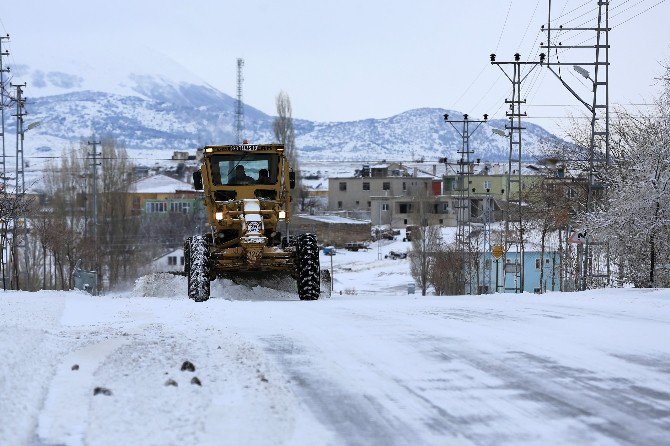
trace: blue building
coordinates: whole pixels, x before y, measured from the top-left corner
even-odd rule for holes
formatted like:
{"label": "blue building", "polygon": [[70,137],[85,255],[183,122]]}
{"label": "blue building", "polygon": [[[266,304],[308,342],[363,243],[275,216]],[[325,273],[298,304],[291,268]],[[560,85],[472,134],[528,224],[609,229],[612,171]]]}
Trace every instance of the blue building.
{"label": "blue building", "polygon": [[[544,255],[544,259],[541,259],[541,252],[537,251],[526,251],[524,254],[524,283],[523,292],[560,291],[560,278],[559,274],[560,258],[558,252],[545,250]],[[515,274],[511,273],[505,275],[504,268],[503,259],[496,260],[489,251],[480,257],[480,282],[482,279],[481,271],[486,267],[488,262],[491,262],[491,281],[487,284],[482,284],[484,288],[482,292],[511,292],[516,288],[515,283]],[[507,261],[512,264],[517,263],[515,251],[507,254]],[[540,284],[541,270],[544,270],[544,275]]]}

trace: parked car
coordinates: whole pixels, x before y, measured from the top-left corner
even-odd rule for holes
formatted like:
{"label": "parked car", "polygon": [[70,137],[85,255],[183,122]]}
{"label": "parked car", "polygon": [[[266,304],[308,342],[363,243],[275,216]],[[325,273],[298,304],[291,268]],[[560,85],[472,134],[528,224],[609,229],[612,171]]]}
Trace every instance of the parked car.
{"label": "parked car", "polygon": [[345,244],[345,249],[351,251],[357,251],[363,249],[363,250],[368,249],[368,245],[366,243],[362,242],[349,242]]}
{"label": "parked car", "polygon": [[386,256],[385,254],[385,259],[390,259],[394,260],[399,259],[406,259],[407,257],[407,253],[405,252],[390,251]]}
{"label": "parked car", "polygon": [[385,229],[383,230],[376,230],[372,237],[372,240],[375,241],[383,239],[390,240],[395,240],[395,236],[400,234],[398,230]]}

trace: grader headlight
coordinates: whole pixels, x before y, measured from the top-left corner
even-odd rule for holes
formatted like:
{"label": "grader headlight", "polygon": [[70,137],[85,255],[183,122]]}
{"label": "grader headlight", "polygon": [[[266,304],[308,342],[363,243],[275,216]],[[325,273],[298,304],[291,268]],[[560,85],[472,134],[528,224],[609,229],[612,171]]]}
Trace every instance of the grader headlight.
{"label": "grader headlight", "polygon": [[219,221],[223,220],[223,212],[216,212],[215,215],[216,220]]}
{"label": "grader headlight", "polygon": [[280,210],[278,213],[278,219],[281,220],[285,220],[286,218],[286,212],[284,210]]}

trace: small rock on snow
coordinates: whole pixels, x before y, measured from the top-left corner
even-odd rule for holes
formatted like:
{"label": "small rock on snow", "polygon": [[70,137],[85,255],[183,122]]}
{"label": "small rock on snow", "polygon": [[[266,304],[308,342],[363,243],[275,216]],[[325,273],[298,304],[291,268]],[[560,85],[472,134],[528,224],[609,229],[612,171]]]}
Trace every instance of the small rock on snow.
{"label": "small rock on snow", "polygon": [[78,370],[79,370],[79,366],[78,364],[74,364],[71,368],[71,370],[75,371]]}
{"label": "small rock on snow", "polygon": [[195,385],[202,386],[201,382],[198,378],[194,376],[191,381],[191,384]]}
{"label": "small rock on snow", "polygon": [[107,396],[111,396],[112,394],[111,390],[103,387],[96,387],[93,392],[94,395],[102,394]]}
{"label": "small rock on snow", "polygon": [[178,384],[175,380],[171,379],[168,379],[165,383],[164,385],[167,386],[172,386],[177,387],[178,385]]}
{"label": "small rock on snow", "polygon": [[195,367],[194,364],[189,361],[184,361],[181,367],[181,371],[188,371],[193,372],[195,371]]}

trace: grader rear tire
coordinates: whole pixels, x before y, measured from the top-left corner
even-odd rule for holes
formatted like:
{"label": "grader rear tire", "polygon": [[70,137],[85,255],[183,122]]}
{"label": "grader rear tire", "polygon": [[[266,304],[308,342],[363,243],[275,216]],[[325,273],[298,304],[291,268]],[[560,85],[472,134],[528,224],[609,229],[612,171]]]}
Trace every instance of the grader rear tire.
{"label": "grader rear tire", "polygon": [[208,300],[210,296],[210,270],[209,247],[203,236],[195,236],[191,238],[189,250],[189,263],[188,272],[189,298],[193,299],[197,302],[203,302]]}
{"label": "grader rear tire", "polygon": [[299,298],[302,300],[318,300],[320,292],[320,276],[319,251],[315,234],[308,233],[306,234],[301,234],[298,238],[296,254],[297,254],[297,261],[298,277],[297,281]]}

